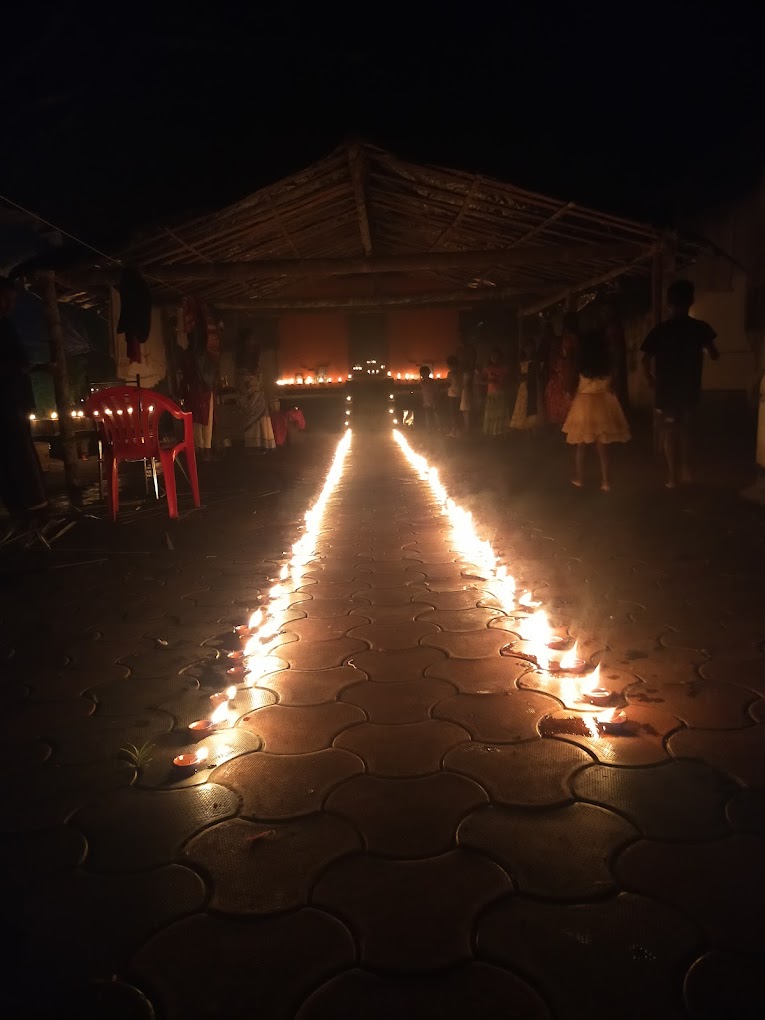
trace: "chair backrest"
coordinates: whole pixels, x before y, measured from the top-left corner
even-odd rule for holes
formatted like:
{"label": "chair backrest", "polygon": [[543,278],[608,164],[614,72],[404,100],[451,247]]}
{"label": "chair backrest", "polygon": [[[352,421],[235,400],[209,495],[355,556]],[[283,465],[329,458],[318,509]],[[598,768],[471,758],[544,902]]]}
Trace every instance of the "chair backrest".
{"label": "chair backrest", "polygon": [[146,459],[159,454],[159,422],[162,414],[166,412],[178,419],[183,419],[184,415],[180,408],[169,398],[150,390],[137,387],[112,387],[93,393],[86,403],[85,414],[96,422],[105,439],[122,459]]}

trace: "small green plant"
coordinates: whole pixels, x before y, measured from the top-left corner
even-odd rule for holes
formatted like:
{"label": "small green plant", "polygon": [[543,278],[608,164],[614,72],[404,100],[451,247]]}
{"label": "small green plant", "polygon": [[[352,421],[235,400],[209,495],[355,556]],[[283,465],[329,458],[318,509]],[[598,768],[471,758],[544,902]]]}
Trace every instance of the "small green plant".
{"label": "small green plant", "polygon": [[130,765],[138,769],[144,768],[148,766],[152,760],[152,752],[155,746],[151,743],[147,742],[139,746],[132,744],[127,744],[125,747],[121,748],[121,752]]}

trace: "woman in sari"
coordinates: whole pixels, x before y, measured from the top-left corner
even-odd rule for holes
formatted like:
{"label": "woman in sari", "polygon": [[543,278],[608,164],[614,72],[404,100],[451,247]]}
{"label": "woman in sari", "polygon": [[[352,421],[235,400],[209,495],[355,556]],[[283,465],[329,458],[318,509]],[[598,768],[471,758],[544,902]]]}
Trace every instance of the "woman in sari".
{"label": "woman in sari", "polygon": [[237,390],[238,402],[243,421],[244,444],[246,449],[254,452],[274,449],[276,445],[260,368],[260,348],[249,343],[245,348],[238,367],[237,376]]}

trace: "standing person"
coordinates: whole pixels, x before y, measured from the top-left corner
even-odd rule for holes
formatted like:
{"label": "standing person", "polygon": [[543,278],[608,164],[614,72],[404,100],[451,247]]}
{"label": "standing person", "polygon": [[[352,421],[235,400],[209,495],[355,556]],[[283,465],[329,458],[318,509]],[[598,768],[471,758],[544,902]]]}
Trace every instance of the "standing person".
{"label": "standing person", "polygon": [[629,407],[627,356],[625,334],[616,307],[611,303],[607,303],[604,307],[602,316],[605,330],[605,336],[609,352],[610,370],[614,392],[625,410]]}
{"label": "standing person", "polygon": [[568,444],[576,445],[575,472],[572,482],[577,488],[584,485],[584,461],[586,446],[595,445],[599,457],[601,473],[601,490],[610,491],[607,448],[609,444],[627,442],[631,437],[630,430],[622,408],[611,388],[609,352],[606,339],[602,331],[596,329],[583,338],[580,351],[580,372],[578,388],[562,430]]}
{"label": "standing person", "polygon": [[461,433],[460,405],[462,388],[462,373],[458,358],[453,355],[447,358],[448,371],[447,376],[450,431],[447,436],[455,438]]}
{"label": "standing person", "polygon": [[212,459],[212,445],[214,398],[218,375],[218,363],[204,350],[195,350],[190,347],[182,352],[181,367],[181,386],[184,403],[192,413],[193,418],[195,447],[201,454],[203,460]]}
{"label": "standing person", "polygon": [[497,436],[507,434],[509,422],[508,387],[509,381],[509,370],[502,351],[498,348],[494,348],[490,355],[490,360],[485,373],[487,389],[486,402],[483,423],[483,432],[485,436]]}
{"label": "standing person", "polygon": [[561,336],[551,336],[547,365],[547,381],[544,397],[545,410],[548,421],[553,424],[562,425],[568,415],[577,383],[578,328],[575,314],[568,312],[564,318],[563,332]]}
{"label": "standing person", "polygon": [[237,378],[238,401],[243,417],[244,444],[247,451],[262,453],[269,449],[275,449],[276,444],[265,393],[260,365],[260,351],[258,346],[251,341],[246,343],[240,355]]}
{"label": "standing person", "polygon": [[428,432],[435,431],[438,427],[438,415],[436,405],[436,384],[432,377],[430,367],[424,364],[420,370],[422,404],[426,423],[426,428]]}
{"label": "standing person", "polygon": [[475,378],[476,372],[476,351],[470,344],[465,344],[460,350],[460,360],[462,367],[462,385],[460,399],[460,411],[463,417],[463,426],[465,435],[470,436],[474,401]]}
{"label": "standing person", "polygon": [[33,443],[28,416],[35,406],[30,376],[32,368],[11,318],[16,301],[16,288],[9,279],[0,276],[0,499],[5,505],[12,519],[13,527],[28,524],[36,518],[45,516],[48,506],[39,459]]}
{"label": "standing person", "polygon": [[714,360],[718,360],[720,355],[715,343],[716,333],[710,325],[688,315],[696,297],[694,287],[689,280],[677,280],[666,291],[670,316],[650,332],[642,345],[644,370],[650,385],[655,388],[655,405],[659,420],[660,438],[667,466],[666,487],[671,489],[677,485],[679,471],[680,481],[686,483],[692,480],[690,460],[690,431],[693,413],[698,403],[701,391],[704,351]]}
{"label": "standing person", "polygon": [[510,425],[511,430],[524,431],[531,436],[540,427],[544,420],[541,381],[541,363],[534,338],[527,338],[522,344],[519,385]]}

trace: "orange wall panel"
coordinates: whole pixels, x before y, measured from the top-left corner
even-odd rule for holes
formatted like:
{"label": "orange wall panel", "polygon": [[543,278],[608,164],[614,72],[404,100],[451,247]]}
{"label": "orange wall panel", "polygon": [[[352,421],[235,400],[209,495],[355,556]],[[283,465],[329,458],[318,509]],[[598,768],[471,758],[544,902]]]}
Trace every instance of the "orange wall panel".
{"label": "orange wall panel", "polygon": [[390,312],[387,317],[389,345],[388,364],[394,375],[408,373],[419,373],[420,366],[424,363],[431,364],[433,372],[446,373],[446,358],[455,352],[459,343],[459,311],[451,308],[427,308]]}
{"label": "orange wall panel", "polygon": [[344,314],[329,313],[301,314],[296,313],[281,316],[279,322],[279,372],[281,377],[293,377],[298,373],[315,376],[319,366],[326,366],[328,375],[334,378],[348,375],[349,345],[347,318]]}

